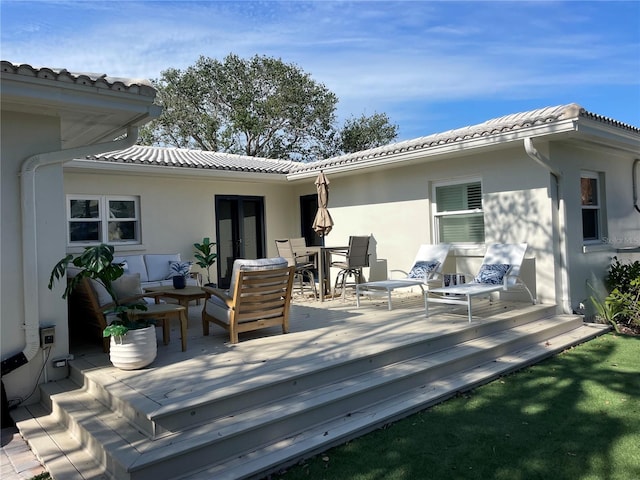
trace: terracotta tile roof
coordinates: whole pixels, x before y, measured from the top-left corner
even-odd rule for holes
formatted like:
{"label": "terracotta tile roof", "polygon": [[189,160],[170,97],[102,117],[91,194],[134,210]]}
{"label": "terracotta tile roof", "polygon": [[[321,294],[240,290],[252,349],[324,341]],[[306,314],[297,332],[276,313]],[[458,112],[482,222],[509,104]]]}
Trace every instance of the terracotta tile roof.
{"label": "terracotta tile roof", "polygon": [[123,91],[134,94],[155,97],[156,91],[151,82],[146,79],[133,79],[107,76],[106,74],[79,72],[70,72],[63,68],[41,67],[34,66],[27,64],[15,64],[5,60],[0,61],[0,71],[4,74],[13,74],[42,79],[108,89],[115,91]]}
{"label": "terracotta tile roof", "polygon": [[229,171],[239,171],[259,173],[268,173],[285,174],[289,172],[296,162],[285,160],[270,159],[217,152],[168,147],[134,146],[125,150],[108,152],[95,156],[89,156],[87,159],[110,162],[160,166],[194,168]]}

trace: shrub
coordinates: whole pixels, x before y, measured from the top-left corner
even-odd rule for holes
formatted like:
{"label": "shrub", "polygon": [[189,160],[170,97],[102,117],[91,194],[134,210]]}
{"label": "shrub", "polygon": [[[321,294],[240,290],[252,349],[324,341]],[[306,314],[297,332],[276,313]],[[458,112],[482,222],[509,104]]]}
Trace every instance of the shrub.
{"label": "shrub", "polygon": [[605,283],[610,293],[602,303],[592,296],[592,301],[600,317],[612,324],[618,332],[619,326],[623,325],[637,330],[640,326],[640,261],[621,263],[617,257],[613,257],[613,261],[605,277]]}
{"label": "shrub", "polygon": [[605,277],[605,284],[609,292],[611,292],[617,288],[621,292],[626,293],[631,291],[631,285],[633,280],[640,279],[640,261],[636,261],[631,263],[623,263],[614,255],[613,260]]}

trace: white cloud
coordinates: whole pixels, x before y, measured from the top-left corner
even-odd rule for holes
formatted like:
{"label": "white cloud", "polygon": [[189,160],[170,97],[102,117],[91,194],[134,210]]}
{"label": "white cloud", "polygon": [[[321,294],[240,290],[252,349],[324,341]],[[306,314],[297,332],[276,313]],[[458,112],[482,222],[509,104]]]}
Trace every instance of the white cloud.
{"label": "white cloud", "polygon": [[203,55],[220,59],[232,52],[244,57],[262,54],[293,62],[340,97],[340,115],[407,110],[407,105],[512,98],[540,99],[549,104],[560,95],[569,95],[576,86],[587,89],[593,86],[594,95],[602,95],[603,88],[616,89],[622,86],[638,86],[640,75],[640,20],[632,15],[640,12],[637,2],[620,2],[610,5],[604,2],[341,2],[337,1],[233,2],[112,2],[95,0],[90,2],[2,2],[2,59],[137,78],[157,78],[165,68],[186,68]]}

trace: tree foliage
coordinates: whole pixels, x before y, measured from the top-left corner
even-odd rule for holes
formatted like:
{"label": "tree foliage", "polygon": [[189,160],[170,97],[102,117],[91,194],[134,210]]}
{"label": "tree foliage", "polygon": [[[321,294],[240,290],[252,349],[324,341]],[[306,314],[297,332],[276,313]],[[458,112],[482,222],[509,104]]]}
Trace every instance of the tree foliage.
{"label": "tree foliage", "polygon": [[[323,85],[318,83],[294,64],[286,64],[280,59],[257,55],[247,60],[230,53],[223,61],[201,56],[196,63],[183,71],[171,68],[162,72],[161,78],[154,81],[158,94],[157,100],[163,107],[162,115],[141,129],[139,144],[169,146],[216,151],[268,158],[278,158],[306,161],[329,157],[345,152],[355,151],[353,145],[379,146],[394,139],[397,134],[397,127],[388,125],[388,116],[380,114],[348,122],[348,131],[340,131],[335,127],[337,97]],[[343,145],[349,146],[350,150],[343,150]]]}
{"label": "tree foliage", "polygon": [[397,138],[398,134],[398,126],[390,123],[389,117],[384,113],[376,113],[370,117],[363,115],[357,119],[352,117],[345,122],[341,134],[341,150],[346,153],[351,153],[368,149],[388,144]]}

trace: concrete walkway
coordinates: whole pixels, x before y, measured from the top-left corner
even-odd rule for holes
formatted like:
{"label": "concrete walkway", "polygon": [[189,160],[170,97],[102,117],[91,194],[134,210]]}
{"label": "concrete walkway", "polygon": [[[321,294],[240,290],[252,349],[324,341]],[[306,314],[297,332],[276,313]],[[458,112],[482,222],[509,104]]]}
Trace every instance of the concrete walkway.
{"label": "concrete walkway", "polygon": [[47,471],[43,467],[15,427],[8,427],[1,430],[0,470],[0,478],[3,480],[28,480]]}

